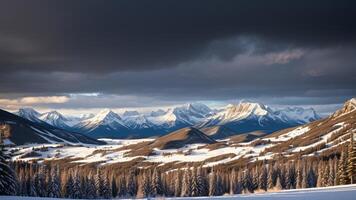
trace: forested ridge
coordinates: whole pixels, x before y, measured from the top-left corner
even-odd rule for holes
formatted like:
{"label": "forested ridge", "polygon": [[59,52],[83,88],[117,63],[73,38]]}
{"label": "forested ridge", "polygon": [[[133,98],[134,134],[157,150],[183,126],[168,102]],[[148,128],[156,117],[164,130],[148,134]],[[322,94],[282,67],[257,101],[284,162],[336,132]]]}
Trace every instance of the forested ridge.
{"label": "forested ridge", "polygon": [[[355,143],[351,138],[350,142],[345,143],[333,154],[325,156],[302,157],[296,160],[280,159],[273,161],[257,161],[253,163],[249,163],[245,166],[227,167],[221,166],[205,167],[189,164],[182,168],[169,170],[158,167],[160,166],[143,168],[119,168],[94,166],[88,167],[75,166],[64,168],[57,164],[49,163],[38,163],[18,162],[10,163],[16,173],[16,179],[13,185],[17,185],[17,189],[11,192],[2,192],[2,194],[13,194],[25,196],[80,198],[89,198],[141,197],[176,196],[186,197],[193,196],[215,196],[227,194],[235,194],[303,188],[322,187],[355,183],[356,167],[356,152]],[[5,179],[1,179],[4,186],[4,183]]]}

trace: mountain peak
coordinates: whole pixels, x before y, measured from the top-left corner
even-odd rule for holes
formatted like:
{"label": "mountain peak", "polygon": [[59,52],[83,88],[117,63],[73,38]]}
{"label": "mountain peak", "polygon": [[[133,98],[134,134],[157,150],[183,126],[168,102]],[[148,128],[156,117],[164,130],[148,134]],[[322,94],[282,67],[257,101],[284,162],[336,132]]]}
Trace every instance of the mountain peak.
{"label": "mountain peak", "polygon": [[27,107],[25,108],[20,108],[15,114],[21,117],[29,120],[34,122],[38,122],[40,121],[39,118],[41,114],[32,108]]}
{"label": "mountain peak", "polygon": [[287,107],[282,109],[274,111],[274,115],[279,117],[283,120],[290,121],[294,121],[298,123],[307,123],[316,120],[321,119],[321,118],[316,112],[313,108],[292,107]]}
{"label": "mountain peak", "polygon": [[57,111],[52,111],[45,113],[42,115],[46,117],[44,118],[59,119],[65,119],[65,118],[62,114]]}
{"label": "mountain peak", "polygon": [[351,99],[346,102],[345,101],[344,107],[350,110],[354,110],[356,107],[356,98],[353,98]]}
{"label": "mountain peak", "polygon": [[114,121],[119,121],[121,120],[120,116],[109,109],[103,109],[93,117],[86,120],[92,121],[90,122],[95,123],[101,122],[105,123],[110,123]]}
{"label": "mountain peak", "polygon": [[225,116],[225,118],[232,119],[242,119],[247,117],[251,115],[255,115],[260,116],[266,115],[268,112],[266,107],[262,104],[258,103],[244,102],[240,102],[240,103],[236,105],[230,104],[228,105],[223,113]]}
{"label": "mountain peak", "polygon": [[175,108],[168,111],[167,113],[171,113],[176,116],[176,118],[188,124],[192,125],[200,121],[201,121],[208,116],[210,116],[212,114],[212,110],[206,105],[201,103],[191,103],[176,107]]}
{"label": "mountain peak", "polygon": [[22,115],[26,115],[30,114],[33,115],[37,115],[37,116],[41,114],[35,110],[35,109],[27,107],[23,107],[25,108],[20,108],[17,113],[17,114],[21,116]]}
{"label": "mountain peak", "polygon": [[72,121],[63,116],[62,114],[57,111],[51,111],[46,113],[45,113],[40,116],[39,119],[47,123],[56,127],[63,128],[67,128],[74,123],[76,122],[74,121]]}
{"label": "mountain peak", "polygon": [[349,100],[344,103],[343,107],[335,112],[332,116],[336,117],[337,116],[343,115],[344,114],[349,113],[355,110],[356,108],[356,98],[353,98]]}

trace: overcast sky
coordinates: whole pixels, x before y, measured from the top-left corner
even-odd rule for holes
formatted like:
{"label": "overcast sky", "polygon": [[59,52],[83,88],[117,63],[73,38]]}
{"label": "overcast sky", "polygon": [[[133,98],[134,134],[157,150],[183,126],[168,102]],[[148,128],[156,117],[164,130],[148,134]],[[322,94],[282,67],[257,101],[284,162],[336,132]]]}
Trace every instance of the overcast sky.
{"label": "overcast sky", "polygon": [[120,1],[73,1],[1,0],[0,8],[0,107],[9,110],[14,110],[24,106],[32,106],[40,110],[57,109],[68,112],[96,110],[103,108],[146,108],[175,105],[188,102],[199,101],[215,106],[242,100],[256,101],[275,106],[294,106],[313,107],[321,113],[328,113],[336,109],[346,100],[356,95],[356,1],[303,0],[293,1],[260,1],[256,0],[236,1],[205,0],[197,1],[138,1],[134,0]]}

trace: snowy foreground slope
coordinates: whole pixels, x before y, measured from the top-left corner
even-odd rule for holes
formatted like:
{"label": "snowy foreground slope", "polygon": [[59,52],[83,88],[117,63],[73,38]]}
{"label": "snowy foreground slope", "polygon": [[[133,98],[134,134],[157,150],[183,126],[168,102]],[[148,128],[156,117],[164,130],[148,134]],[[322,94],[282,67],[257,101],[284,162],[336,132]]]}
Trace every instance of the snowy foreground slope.
{"label": "snowy foreground slope", "polygon": [[264,200],[310,200],[354,200],[356,193],[356,184],[352,184],[354,185],[339,186],[319,188],[301,189],[290,190],[286,190],[279,192],[272,192],[257,194],[240,195],[226,196],[207,197],[195,198],[171,198],[174,199],[216,199],[214,200],[222,199],[226,200],[231,199],[247,199],[255,200],[253,199]]}
{"label": "snowy foreground slope", "polygon": [[[227,196],[205,197],[192,197],[170,198],[165,199],[182,199],[182,200],[195,199],[199,200],[202,199],[222,199],[226,200],[231,199],[247,199],[270,200],[282,200],[286,199],[291,200],[332,200],[336,199],[341,200],[354,200],[356,195],[356,184],[351,185],[339,186],[319,188],[301,189],[291,190],[286,190],[279,192],[272,192],[256,194],[239,195]],[[50,199],[55,200],[60,198],[49,198],[29,197],[7,196],[0,196],[0,200],[13,200],[17,199],[22,200],[32,200],[39,199],[48,200]],[[165,198],[156,198],[159,199],[163,199]]]}

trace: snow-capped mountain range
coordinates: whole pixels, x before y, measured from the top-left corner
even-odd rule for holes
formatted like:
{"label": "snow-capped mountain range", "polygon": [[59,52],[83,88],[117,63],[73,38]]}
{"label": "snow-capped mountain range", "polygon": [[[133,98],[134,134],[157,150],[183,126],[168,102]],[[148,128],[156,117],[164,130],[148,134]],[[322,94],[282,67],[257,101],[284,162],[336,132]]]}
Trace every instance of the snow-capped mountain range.
{"label": "snow-capped mountain range", "polygon": [[47,123],[59,128],[79,132],[97,138],[107,137],[112,138],[138,138],[163,135],[181,128],[193,126],[197,128],[203,128],[221,126],[225,126],[231,133],[241,133],[259,130],[269,133],[278,130],[289,127],[304,124],[321,118],[312,108],[308,109],[298,108],[287,108],[274,110],[260,103],[243,102],[236,105],[230,104],[222,109],[216,110],[210,108],[206,105],[201,103],[192,103],[170,108],[167,110],[160,109],[147,114],[143,114],[136,111],[125,111],[122,116],[108,109],[105,109],[95,115],[83,115],[80,117],[73,117],[65,116],[56,111],[47,112],[42,114],[31,108],[21,108],[16,114],[33,122],[40,123]]}
{"label": "snow-capped mountain range", "polygon": [[290,127],[307,123],[317,120],[321,118],[315,111],[314,109],[310,108],[306,109],[297,107],[291,109],[290,107],[276,110],[274,110],[264,105],[259,103],[242,102],[236,105],[230,104],[220,111],[204,120],[201,124],[196,126],[200,128],[219,126],[223,126],[231,130],[236,134],[241,133],[245,133],[255,131],[262,131],[267,133],[271,133],[275,131]]}
{"label": "snow-capped mountain range", "polygon": [[[86,145],[88,146],[48,144],[49,148],[39,151],[32,144],[12,147],[13,159],[20,160],[57,161],[64,158],[66,162],[77,163],[82,166],[97,164],[109,166],[113,165],[125,168],[134,166],[140,168],[163,166],[168,170],[176,170],[187,164],[195,163],[204,167],[210,167],[214,166],[229,167],[259,161],[265,161],[283,159],[293,161],[303,158],[323,158],[332,157],[339,154],[341,150],[349,145],[350,137],[356,130],[356,97],[346,102],[342,108],[325,118],[298,126],[277,131],[271,134],[266,134],[259,132],[249,133],[228,137],[223,140],[217,140],[205,132],[194,127],[183,128],[157,138],[151,138],[127,140],[115,139],[99,139],[108,145]],[[239,112],[247,118],[251,117],[246,112],[258,117],[266,117],[277,112],[273,118],[277,119],[282,116],[280,112],[269,110],[270,114],[265,112],[268,107],[259,104],[243,104],[232,110]],[[233,117],[238,121],[242,120],[241,116],[223,109],[217,113],[207,118],[212,118],[223,115]],[[9,116],[0,115],[5,119],[13,121]],[[300,118],[309,119],[304,113]],[[28,135],[21,130],[18,134]],[[108,110],[105,114],[113,116]],[[297,110],[300,114],[300,109],[288,109]],[[42,147],[43,143],[36,146]]]}

